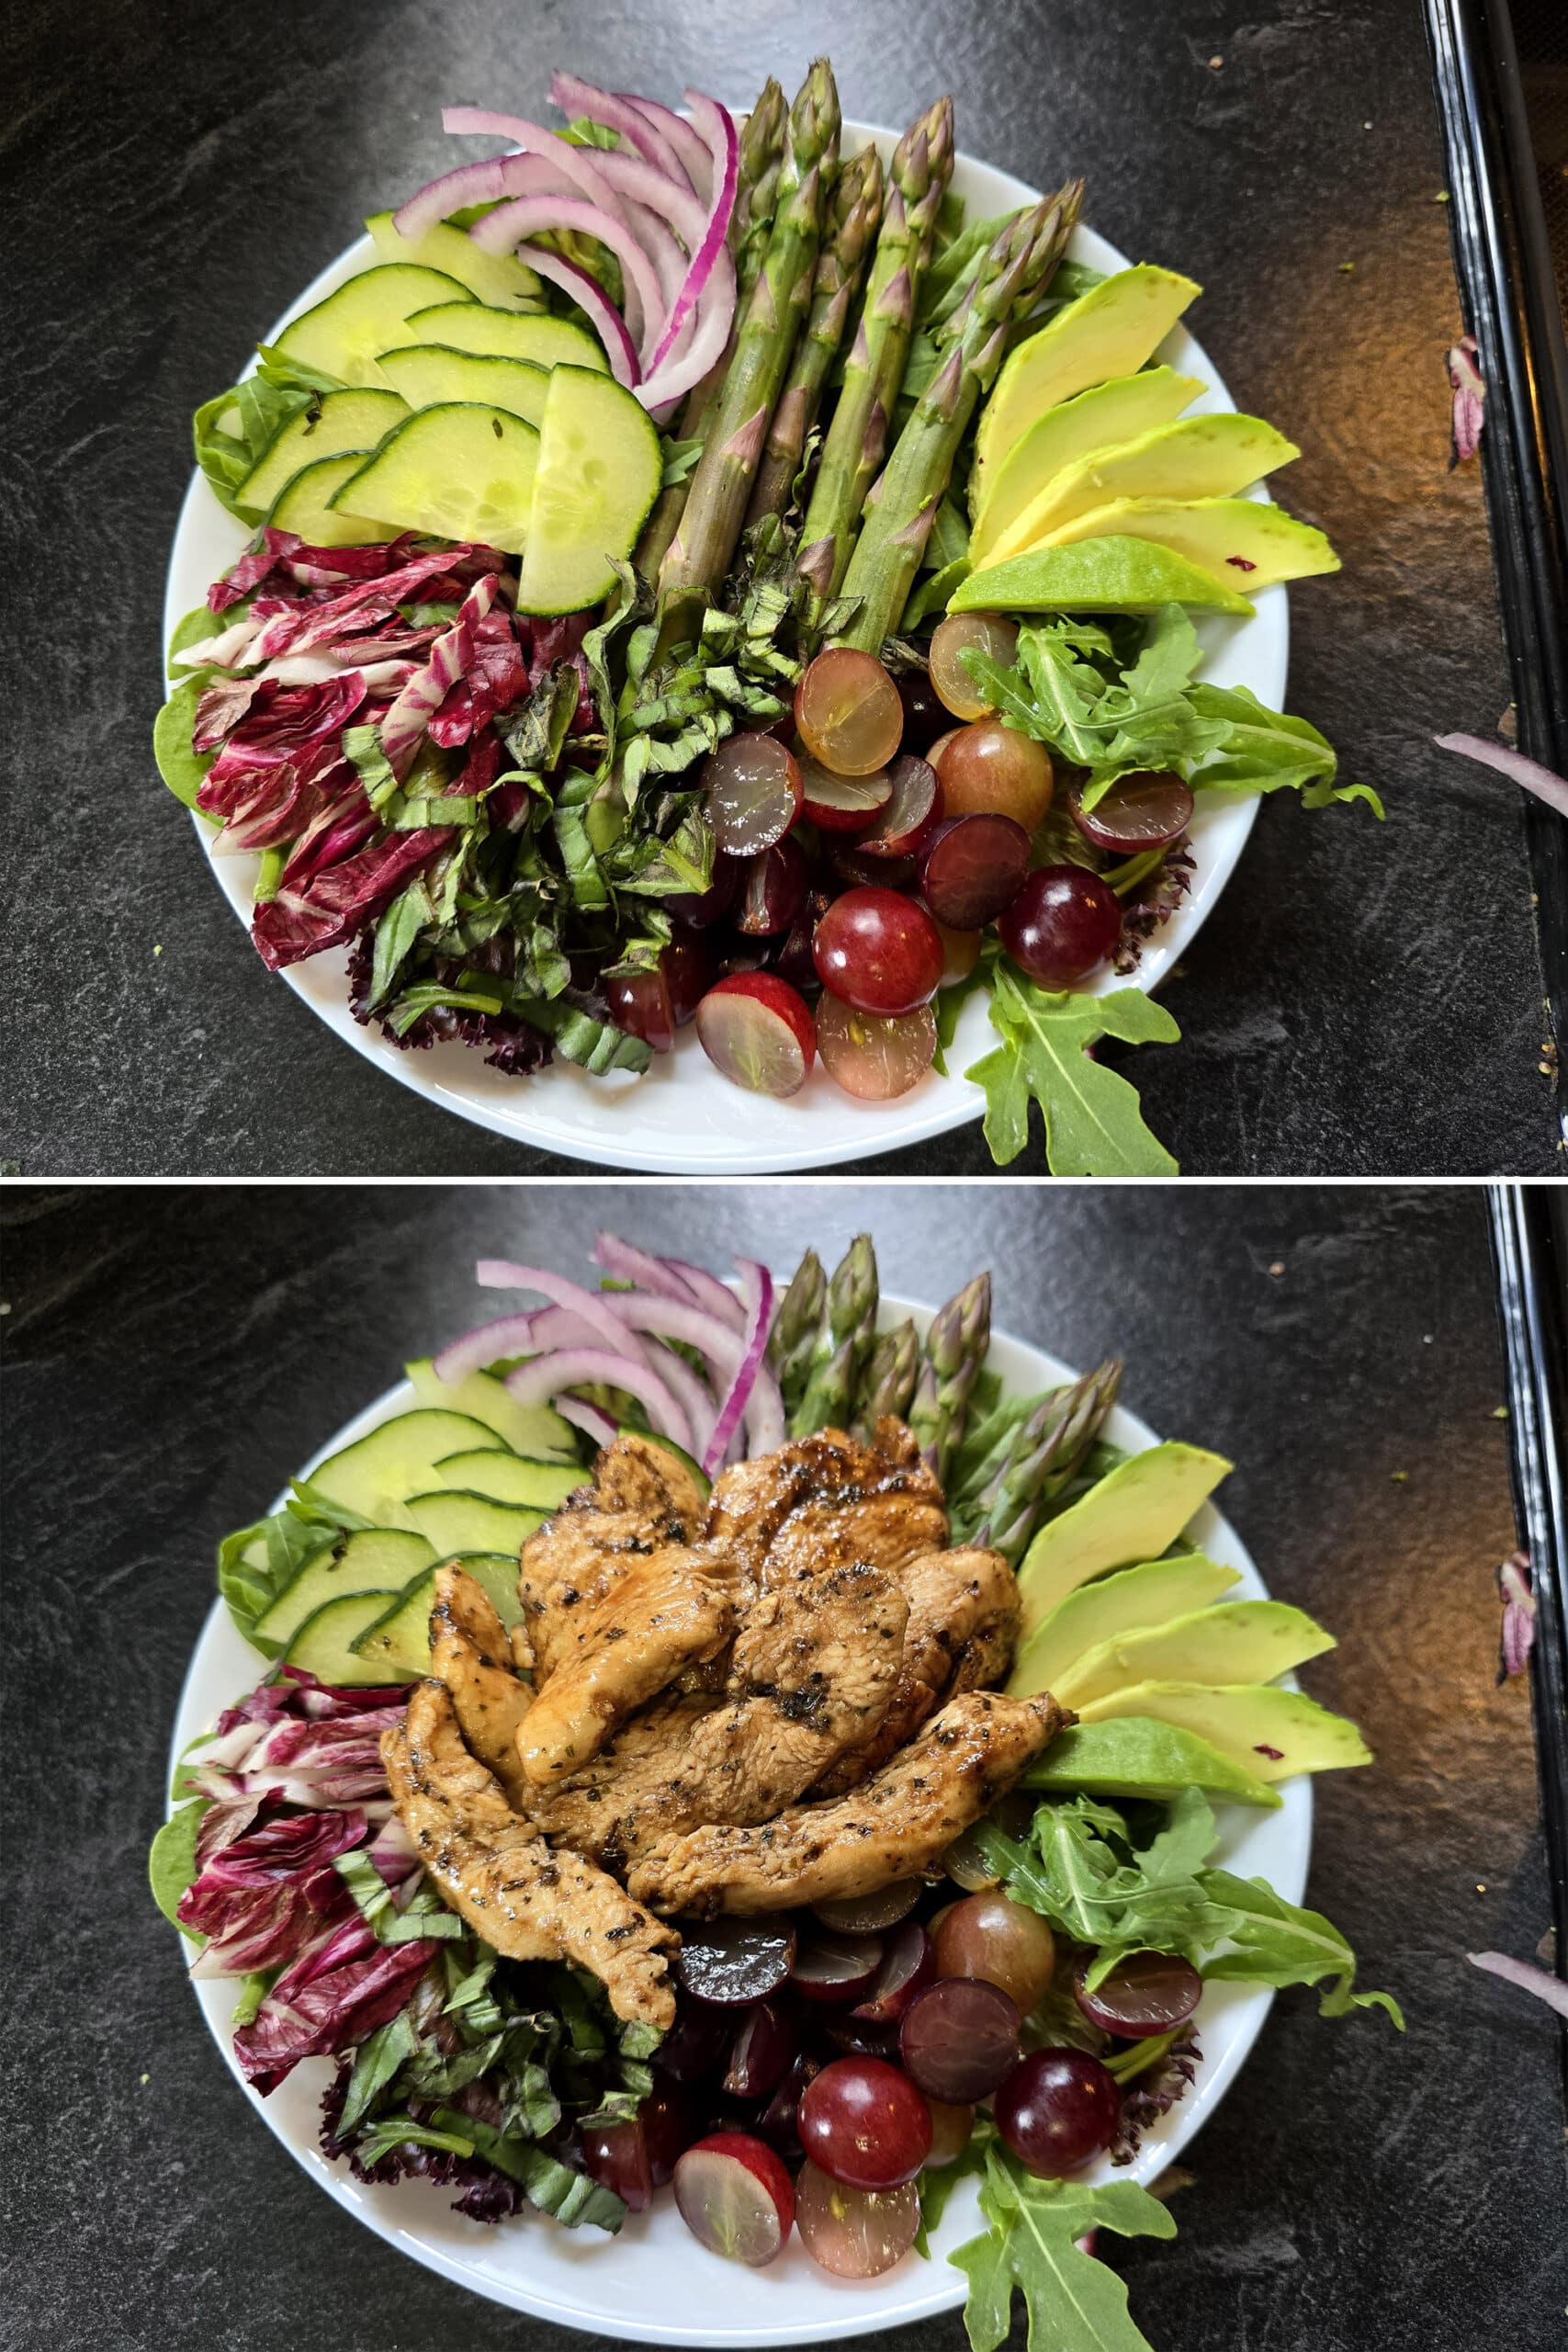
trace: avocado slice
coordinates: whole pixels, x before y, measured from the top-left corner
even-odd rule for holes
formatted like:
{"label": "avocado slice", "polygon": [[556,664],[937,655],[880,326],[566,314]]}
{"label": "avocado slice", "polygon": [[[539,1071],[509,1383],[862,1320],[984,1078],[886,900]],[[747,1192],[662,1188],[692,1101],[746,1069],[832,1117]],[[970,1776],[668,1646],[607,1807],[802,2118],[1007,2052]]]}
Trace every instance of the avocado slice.
{"label": "avocado slice", "polygon": [[1092,451],[1118,446],[1176,418],[1204,388],[1201,380],[1163,366],[1111,379],[1043,412],[1020,437],[998,466],[983,508],[976,515],[969,547],[972,562],[992,560],[998,542],[1055,478]]}
{"label": "avocado slice", "polygon": [[1054,1686],[1056,1697],[1075,1710],[1131,1683],[1158,1680],[1236,1684],[1267,1682],[1336,1645],[1334,1638],[1301,1610],[1277,1600],[1241,1600],[1200,1608],[1162,1624],[1115,1634],[1078,1659]]}
{"label": "avocado slice", "polygon": [[1270,1788],[1231,1757],[1191,1732],[1153,1717],[1123,1716],[1093,1723],[1081,1723],[1062,1732],[1023,1776],[1022,1786],[1055,1792],[1084,1792],[1120,1797],[1170,1797],[1185,1787],[1197,1786],[1213,1794],[1274,1810],[1282,1802]]}
{"label": "avocado slice", "polygon": [[995,544],[994,558],[998,561],[1049,538],[1079,515],[1127,498],[1190,501],[1236,493],[1301,455],[1298,447],[1263,420],[1233,413],[1220,413],[1163,424],[1123,444],[1090,452],[1052,481]]}
{"label": "avocado slice", "polygon": [[1190,1682],[1152,1680],[1124,1688],[1086,1704],[1081,1713],[1083,1723],[1100,1723],[1118,1716],[1154,1717],[1205,1739],[1261,1781],[1272,1782],[1300,1772],[1346,1768],[1371,1762],[1371,1755],[1356,1726],[1300,1692],[1275,1685],[1206,1685]]}
{"label": "avocado slice", "polygon": [[542,308],[540,279],[512,254],[486,253],[463,231],[443,220],[414,240],[406,239],[396,228],[392,212],[385,211],[368,218],[365,224],[381,263],[415,265],[443,272],[470,291],[477,300],[502,310],[525,311]]}
{"label": "avocado slice", "polygon": [[981,415],[969,491],[971,515],[982,513],[1000,463],[1042,413],[1091,386],[1141,368],[1201,288],[1193,280],[1155,266],[1139,265],[1110,276],[1070,304],[1009,355]]}
{"label": "avocado slice", "polygon": [[570,1425],[548,1406],[520,1406],[500,1379],[488,1372],[476,1372],[453,1384],[441,1380],[430,1358],[409,1362],[404,1368],[421,1406],[442,1408],[468,1416],[495,1432],[514,1453],[530,1459],[578,1462],[577,1434]]}
{"label": "avocado slice", "polygon": [[[1181,1442],[1166,1442],[1122,1461],[1077,1502],[1043,1526],[1032,1544],[1018,1574],[1022,1608],[1021,1656],[1050,1611],[1071,1592],[1106,1570],[1157,1558],[1178,1537],[1200,1506],[1233,1466],[1224,1457]],[[1017,1692],[1016,1675],[1008,1687]]]}
{"label": "avocado slice", "polygon": [[1238,1580],[1239,1572],[1195,1552],[1131,1566],[1100,1578],[1072,1592],[1046,1615],[1027,1646],[1015,1659],[1012,1680],[1015,1691],[1060,1690],[1060,1680],[1089,1653],[1126,1632],[1163,1625],[1214,1600]]}
{"label": "avocado slice", "polygon": [[1066,544],[1051,544],[976,571],[951,593],[948,608],[952,612],[976,609],[1020,613],[1053,611],[1151,611],[1172,603],[1250,616],[1254,608],[1246,595],[1159,543],[1127,536],[1109,536]]}
{"label": "avocado slice", "polygon": [[1225,584],[1238,582],[1250,595],[1277,582],[1337,571],[1341,563],[1325,534],[1270,503],[1218,497],[1190,501],[1129,498],[1109,503],[1080,515],[1052,535],[1047,544],[1058,547],[1077,540],[1124,535],[1156,541]]}

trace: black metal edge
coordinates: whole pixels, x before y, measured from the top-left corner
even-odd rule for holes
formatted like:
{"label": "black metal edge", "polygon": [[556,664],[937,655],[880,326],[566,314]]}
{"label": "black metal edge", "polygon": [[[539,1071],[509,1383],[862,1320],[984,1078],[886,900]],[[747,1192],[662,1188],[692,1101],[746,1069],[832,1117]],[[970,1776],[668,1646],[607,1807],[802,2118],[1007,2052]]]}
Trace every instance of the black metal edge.
{"label": "black metal edge", "polygon": [[[1554,1215],[1565,1203],[1556,1188],[1500,1184],[1489,1187],[1489,1221],[1503,1338],[1509,1417],[1510,1475],[1520,1543],[1529,1554],[1537,1626],[1530,1658],[1532,1711],[1559,1975],[1568,1982],[1568,1222]],[[1561,2041],[1565,2098],[1568,2094],[1568,2026],[1566,2020]]]}
{"label": "black metal edge", "polygon": [[[1506,0],[1424,0],[1438,113],[1447,158],[1450,231],[1463,316],[1478,345],[1487,390],[1481,447],[1499,595],[1521,749],[1558,773],[1568,773],[1568,356]],[[1556,1101],[1561,1132],[1568,1130],[1568,826],[1554,810],[1521,795],[1549,1018],[1558,1045]]]}

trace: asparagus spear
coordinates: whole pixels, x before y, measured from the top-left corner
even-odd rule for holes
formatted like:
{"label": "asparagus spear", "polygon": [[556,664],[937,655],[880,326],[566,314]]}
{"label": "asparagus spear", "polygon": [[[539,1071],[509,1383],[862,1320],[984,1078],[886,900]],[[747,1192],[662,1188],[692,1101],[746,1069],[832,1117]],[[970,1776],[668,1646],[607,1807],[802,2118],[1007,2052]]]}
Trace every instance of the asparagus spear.
{"label": "asparagus spear", "polygon": [[865,148],[840,169],[816,268],[811,308],[774,413],[746,517],[748,528],[767,515],[783,514],[801,464],[804,448],[858,292],[865,260],[881,215],[883,197],[882,160],[874,147]]}
{"label": "asparagus spear", "polygon": [[827,1288],[826,1273],[815,1250],[808,1248],[776,1311],[768,1346],[768,1363],[779,1382],[786,1420],[801,1400],[819,1342]]}
{"label": "asparagus spear", "polygon": [[814,1365],[791,1425],[792,1435],[807,1435],[828,1425],[847,1429],[852,1419],[863,1376],[874,1342],[879,1285],[874,1248],[869,1235],[857,1235],[831,1278],[828,1296],[829,1337]]}
{"label": "asparagus spear", "polygon": [[1022,1558],[1045,1505],[1055,1498],[1075,1475],[1098,1435],[1116,1395],[1123,1365],[1112,1358],[1074,1384],[1048,1394],[1020,1426],[999,1467],[976,1501],[976,1523],[966,1541],[1001,1552],[1015,1567]]}
{"label": "asparagus spear", "polygon": [[924,1357],[908,1419],[927,1463],[940,1482],[944,1484],[949,1465],[962,1437],[970,1391],[989,1347],[991,1285],[988,1272],[976,1276],[939,1312],[927,1331]]}
{"label": "asparagus spear", "polygon": [[[727,238],[737,267],[737,324],[743,311],[767,248],[784,152],[788,108],[781,85],[770,75],[740,133],[737,193]],[[690,478],[662,492],[644,528],[633,560],[645,580],[655,578],[680,523],[689,492]],[[703,435],[727,370],[728,349],[689,394],[679,421],[679,438],[690,440]]]}
{"label": "asparagus spear", "polygon": [[1083,183],[1075,180],[1055,196],[1011,217],[984,255],[964,301],[934,332],[941,364],[917,403],[875,487],[842,580],[842,594],[860,599],[859,609],[840,641],[874,654],[898,621],[918,571],[924,545],[976,403],[996,379],[1011,334],[1053,274],[1077,217]]}
{"label": "asparagus spear", "polygon": [[919,283],[930,255],[938,214],[951,178],[953,150],[952,97],[942,96],[907,130],[895,152],[889,170],[889,189],[863,309],[824,448],[801,537],[798,568],[824,598],[836,593],[849,560],[858,519],[882,459],[887,423],[900,387],[910,340]]}
{"label": "asparagus spear", "polygon": [[902,1419],[908,1414],[918,1377],[920,1357],[919,1342],[913,1322],[907,1320],[893,1330],[878,1335],[865,1367],[857,1429],[868,1439],[877,1420],[887,1415]]}
{"label": "asparagus spear", "polygon": [[702,457],[691,479],[686,506],[659,574],[665,645],[695,636],[703,611],[717,591],[733,556],[765,436],[811,289],[828,189],[837,163],[840,107],[830,66],[821,58],[814,62],[791,111],[790,129],[766,255],[741,322]]}

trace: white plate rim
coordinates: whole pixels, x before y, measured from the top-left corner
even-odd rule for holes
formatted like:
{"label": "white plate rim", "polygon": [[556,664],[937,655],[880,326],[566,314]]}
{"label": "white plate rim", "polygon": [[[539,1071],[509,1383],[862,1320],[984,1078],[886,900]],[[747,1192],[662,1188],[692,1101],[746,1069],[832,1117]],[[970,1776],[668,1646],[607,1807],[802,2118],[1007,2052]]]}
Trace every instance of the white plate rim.
{"label": "white plate rim", "polygon": [[[232,2054],[231,1979],[202,1979],[192,1982],[205,2020],[246,2101],[310,2177],[372,2233],[434,2272],[498,2304],[582,2331],[636,2342],[711,2347],[800,2345],[908,2324],[962,2306],[966,2290],[945,2256],[979,2227],[975,2183],[960,2184],[935,2234],[931,2260],[910,2254],[877,2282],[833,2280],[792,2243],[780,2267],[749,2273],[709,2255],[686,2233],[669,2199],[632,2221],[617,2241],[589,2231],[566,2232],[528,2212],[494,2227],[471,2223],[449,2211],[446,2192],[420,2182],[371,2188],[323,2156],[316,2142],[317,2102],[335,2061],[306,2060],[269,2102],[247,2085]],[[689,2315],[666,2322],[645,2301],[631,2311],[590,2305],[541,2284],[541,2271],[588,2267],[594,2255],[610,2264],[629,2243],[646,2245],[663,2224],[653,2267],[666,2248],[689,2296],[709,2276],[718,2303],[754,2297],[758,2284],[778,2290],[779,2302],[761,2325],[704,2324]],[[1226,1984],[1208,1987],[1199,2018],[1206,2039],[1202,2066],[1188,2095],[1145,2137],[1137,2160],[1114,2177],[1148,2184],[1170,2163],[1207,2120],[1250,2052],[1275,1997],[1271,1988]],[[1281,1808],[1260,1816],[1243,1807],[1218,1808],[1224,1860],[1232,1867],[1258,1865],[1288,1902],[1303,1900],[1310,1860],[1313,1812],[1312,1779],[1304,1775],[1280,1784]],[[184,1750],[265,1668],[215,1599],[183,1683],[169,1754],[171,1778]],[[1046,1385],[1077,1375],[1048,1351],[998,1331],[990,1359],[1010,1387]],[[1247,1547],[1212,1503],[1190,1522],[1207,1554],[1239,1569],[1239,1597],[1269,1597]],[[404,1379],[354,1416],[312,1454],[299,1476],[416,1400]],[[1160,1442],[1141,1417],[1118,1405],[1107,1432],[1129,1448]],[[910,1315],[922,1330],[932,1308],[885,1294],[878,1313],[883,1326]],[[514,2278],[497,2278],[487,2258],[497,2247],[513,2255]],[[783,2316],[792,2292],[818,2308],[797,2320]],[[291,2089],[305,2126],[284,2120]]]}
{"label": "white plate rim", "polygon": [[[330,951],[276,975],[345,1044],[412,1091],[515,1144],[614,1169],[664,1174],[785,1173],[836,1167],[930,1140],[984,1115],[984,1091],[957,1073],[986,1051],[992,1037],[983,995],[964,1006],[946,1079],[933,1073],[909,1094],[889,1104],[852,1102],[819,1070],[788,1104],[741,1097],[709,1067],[690,1033],[642,1079],[593,1079],[560,1061],[525,1080],[505,1080],[471,1049],[454,1044],[407,1052],[355,1021],[348,1008],[344,951]],[[1258,815],[1258,797],[1230,801],[1201,808],[1193,828],[1198,861],[1190,894],[1145,950],[1129,982],[1105,973],[1091,993],[1130,984],[1155,993],[1192,941],[1227,884]],[[1283,707],[1290,650],[1288,591],[1281,584],[1258,592],[1252,620],[1200,619],[1207,676],[1250,686],[1269,707]],[[198,469],[193,469],[179,512],[164,583],[164,654],[179,621],[245,543],[242,526],[221,508]],[[972,185],[971,204],[987,213],[1037,200],[1040,192],[1012,175],[960,152],[954,175]],[[212,829],[192,810],[191,822],[220,888],[247,933],[257,859],[214,855]],[[1209,388],[1189,413],[1235,410],[1235,402],[1201,345],[1179,324],[1159,350],[1175,367],[1202,376]],[[283,312],[265,340],[375,256],[364,235],[328,264]],[[1068,252],[1105,270],[1127,266],[1127,256],[1091,229],[1078,227]],[[852,119],[843,124],[844,145],[876,141],[886,157],[898,134]],[[645,1107],[644,1139],[633,1123],[639,1100]]]}

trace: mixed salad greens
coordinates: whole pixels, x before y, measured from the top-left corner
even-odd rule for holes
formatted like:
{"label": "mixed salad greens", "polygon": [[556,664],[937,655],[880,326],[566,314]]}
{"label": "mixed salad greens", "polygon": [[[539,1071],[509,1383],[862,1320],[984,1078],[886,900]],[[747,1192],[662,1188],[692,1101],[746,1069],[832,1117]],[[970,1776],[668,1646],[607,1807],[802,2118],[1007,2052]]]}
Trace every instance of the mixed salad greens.
{"label": "mixed salad greens", "polygon": [[[974,2352],[995,2352],[1021,2291],[1033,2337],[1146,2352],[1120,2281],[1089,2251],[1094,2231],[1172,2236],[1167,2206],[1132,2180],[1085,2177],[1100,2155],[1121,2167],[1200,2074],[1205,1984],[1318,1984],[1325,2016],[1395,2002],[1354,1989],[1355,1955],[1329,1921],[1216,1864],[1216,1804],[1275,1807],[1282,1777],[1369,1759],[1355,1728],[1274,1679],[1332,1639],[1286,1603],[1224,1600],[1237,1573],[1195,1548],[1188,1522],[1231,1465],[1200,1448],[1169,1442],[1128,1454],[1105,1437],[1121,1364],[1035,1396],[1008,1392],[990,1363],[990,1278],[973,1280],[919,1332],[882,1315],[874,1248],[860,1235],[830,1278],[813,1251],[786,1285],[744,1261],[738,1286],[605,1233],[595,1246],[600,1288],[506,1261],[480,1261],[480,1282],[543,1296],[408,1367],[413,1403],[296,1482],[285,1505],[220,1547],[219,1589],[268,1671],[177,1764],[172,1814],[152,1847],[153,1894],[196,1949],[192,1973],[235,1982],[234,2057],[262,2097],[308,2057],[336,2062],[322,2098],[321,2146],[365,2181],[434,2180],[473,2221],[497,2222],[528,2209],[612,2233],[671,2183],[680,2214],[710,2251],[763,2265],[797,2232],[809,2256],[840,2277],[873,2278],[929,2241],[958,2181],[977,2175],[982,2233],[956,2249]],[[597,1445],[626,1427],[679,1446],[709,1472],[824,1426],[867,1427],[886,1412],[906,1418],[946,1490],[954,1540],[999,1548],[1017,1567],[1024,1620],[1009,1690],[1055,1690],[1077,1713],[1010,1795],[949,1849],[939,1885],[911,1881],[795,1916],[684,1923],[676,2023],[667,2034],[615,2019],[597,1982],[572,1965],[502,1959],[444,1903],[394,1815],[378,1746],[429,1663],[428,1620],[437,1561],[454,1553],[514,1623],[517,1545],[582,1476]]]}
{"label": "mixed salad greens", "polygon": [[1312,807],[1375,794],[1337,782],[1335,752],[1313,727],[1201,679],[1194,613],[1248,614],[1258,588],[1337,567],[1321,532],[1241,492],[1298,453],[1261,419],[1188,411],[1205,388],[1156,357],[1198,287],[1146,264],[1103,277],[1070,254],[1082,183],[1007,215],[975,221],[953,192],[953,107],[939,98],[895,146],[844,153],[832,71],[818,60],[791,106],[771,80],[745,119],[689,90],[688,117],[557,74],[562,130],[476,107],[446,109],[448,131],[509,141],[515,151],[457,167],[367,226],[376,258],[260,350],[254,371],[197,412],[196,455],[215,494],[256,536],[175,636],[154,747],[168,786],[219,831],[220,850],[258,854],[252,936],[270,967],[344,949],[354,1012],[403,1049],[459,1038],[519,1076],[558,1056],[595,1073],[645,1070],[690,1022],[709,1058],[738,1085],[790,1097],[816,1067],[858,1100],[889,1100],[942,1069],[964,996],[987,989],[996,1045],[975,1068],[998,1160],[1017,1156],[1037,1102],[1054,1170],[1087,1174],[1172,1172],[1124,1078],[1094,1058],[1097,1041],[1174,1039],[1175,1020],[1134,986],[1088,993],[1137,960],[1190,888],[1193,816],[1216,798],[1292,787]]}

